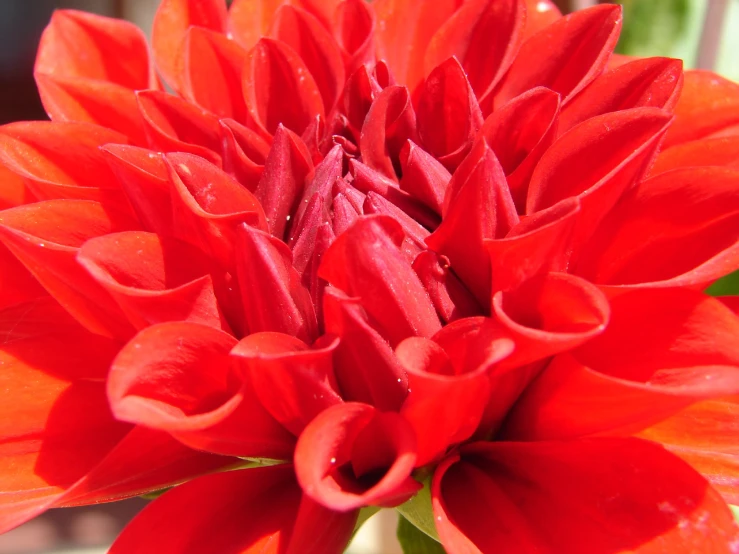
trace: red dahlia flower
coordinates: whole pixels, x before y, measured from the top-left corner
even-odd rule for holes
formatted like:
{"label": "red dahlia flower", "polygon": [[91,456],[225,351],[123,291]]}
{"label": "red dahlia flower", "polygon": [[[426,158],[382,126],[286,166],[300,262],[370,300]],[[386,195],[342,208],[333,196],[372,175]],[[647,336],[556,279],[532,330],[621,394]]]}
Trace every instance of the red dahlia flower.
{"label": "red dahlia flower", "polygon": [[56,12],[42,38],[34,71],[51,122],[16,122],[0,128],[0,277],[0,526],[4,531],[51,507],[108,501],[172,487],[137,516],[110,550],[116,553],[341,553],[365,508],[394,507],[451,553],[739,552],[739,533],[725,501],[739,503],[739,321],[736,298],[713,299],[701,290],[739,267],[739,86],[708,72],[683,72],[679,60],[612,58],[621,23],[620,7],[604,5],[562,17],[548,0],[308,0],[272,1],[164,0],[154,21],[152,61],[142,32],[127,23],[73,11]]}

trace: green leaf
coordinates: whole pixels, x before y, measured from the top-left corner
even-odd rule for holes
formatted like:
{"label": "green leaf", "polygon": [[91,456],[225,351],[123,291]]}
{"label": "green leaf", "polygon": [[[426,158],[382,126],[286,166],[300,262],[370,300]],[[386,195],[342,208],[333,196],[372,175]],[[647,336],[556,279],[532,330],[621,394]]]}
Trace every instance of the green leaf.
{"label": "green leaf", "polygon": [[733,505],[729,505],[729,506],[732,511],[737,522],[738,524],[739,522],[739,506]]}
{"label": "green leaf", "polygon": [[398,512],[414,526],[438,543],[439,539],[434,522],[433,511],[431,503],[430,486],[431,474],[421,481],[423,488],[413,497],[407,502],[396,508]]}
{"label": "green leaf", "polygon": [[706,291],[709,294],[713,296],[718,296],[739,295],[739,271],[736,271],[714,282]]}
{"label": "green leaf", "polygon": [[353,532],[352,536],[353,538],[366,521],[380,511],[380,507],[368,506],[360,509],[358,517]]}
{"label": "green leaf", "polygon": [[446,554],[446,552],[440,544],[418,529],[404,517],[400,514],[397,529],[397,537],[405,554]]}

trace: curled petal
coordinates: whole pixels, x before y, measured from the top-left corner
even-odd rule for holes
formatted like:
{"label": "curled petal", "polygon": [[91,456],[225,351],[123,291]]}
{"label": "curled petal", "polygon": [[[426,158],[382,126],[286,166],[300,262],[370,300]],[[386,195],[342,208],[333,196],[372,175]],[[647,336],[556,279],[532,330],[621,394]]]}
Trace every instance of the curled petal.
{"label": "curled petal", "polygon": [[203,253],[187,244],[176,240],[142,232],[125,232],[111,234],[89,240],[80,250],[77,259],[99,284],[111,294],[133,325],[139,330],[153,324],[169,321],[188,321],[199,323],[228,331],[229,327],[218,305],[214,289],[213,278],[209,271],[213,264]]}
{"label": "curled petal", "polygon": [[240,341],[231,351],[231,355],[239,359],[247,372],[259,400],[271,415],[297,437],[312,419],[328,407],[343,402],[337,391],[332,358],[339,341],[335,338],[325,337],[311,348],[303,342],[291,336],[278,333],[261,332],[249,335]]}
{"label": "curled petal", "polygon": [[441,27],[434,35],[429,44],[424,57],[424,68],[428,74],[443,61],[453,56],[457,58],[463,67],[476,96],[485,104],[488,97],[512,63],[521,43],[526,11],[523,2],[519,0],[472,0],[464,3]]}
{"label": "curled petal", "polygon": [[676,118],[665,139],[665,148],[678,144],[719,134],[736,134],[730,130],[739,124],[739,85],[710,71],[692,70],[685,73],[684,86],[675,110]]}
{"label": "curled petal", "polygon": [[334,510],[345,512],[367,505],[386,506],[397,506],[409,498],[422,487],[410,475],[416,461],[415,438],[411,428],[400,415],[390,412],[379,412],[373,406],[357,403],[346,403],[334,406],[322,412],[308,425],[299,438],[295,452],[295,469],[298,481],[306,494],[321,504]]}
{"label": "curled petal", "polygon": [[537,87],[523,93],[490,115],[485,121],[480,133],[497,157],[505,174],[515,204],[520,212],[524,211],[530,178],[538,162],[556,138],[558,127],[558,116],[560,109],[560,95],[544,87]]}
{"label": "curled petal", "polygon": [[367,3],[362,0],[345,0],[337,6],[334,25],[334,37],[341,48],[348,75],[352,73],[362,66],[374,62],[375,55],[374,51],[376,28],[376,20],[374,12]]}
{"label": "curled petal", "polygon": [[441,456],[450,446],[470,438],[480,423],[490,392],[488,373],[491,365],[511,352],[513,348],[513,342],[504,338],[486,348],[488,356],[485,361],[476,366],[464,368],[469,371],[458,371],[443,348],[434,341],[418,337],[410,337],[399,344],[395,352],[409,375],[409,393],[401,409],[401,414],[413,427],[417,440],[417,457],[416,466],[423,466]]}
{"label": "curled petal", "polygon": [[228,30],[229,36],[244,48],[249,49],[253,48],[260,39],[268,33],[274,15],[280,6],[284,4],[285,0],[235,0],[231,3],[228,13]]}
{"label": "curled petal", "polygon": [[286,44],[278,40],[262,38],[248,54],[244,68],[242,86],[248,110],[259,132],[268,137],[275,134],[281,124],[295,133],[302,133],[309,125],[316,115],[325,116],[325,111],[319,88],[306,65],[295,51]]}
{"label": "curled petal", "polygon": [[[527,390],[506,423],[506,436],[526,439],[568,438],[597,434],[631,434],[674,414],[695,401],[739,393],[739,348],[731,338],[739,331],[739,319],[717,300],[691,290],[669,289],[662,291],[636,291],[611,298],[611,320],[605,332],[568,355],[556,357]],[[703,330],[709,323],[712,335],[708,338]]]}
{"label": "curled petal", "polygon": [[438,214],[441,214],[446,188],[451,178],[449,171],[436,159],[413,142],[409,140],[400,152],[400,156],[402,175],[399,185],[400,189],[407,192],[433,210]]}
{"label": "curled petal", "polygon": [[584,554],[606,554],[616,551],[689,553],[697,550],[719,554],[731,551],[739,534],[729,509],[715,490],[689,466],[657,445],[634,439],[593,439],[572,442],[514,443],[510,442],[478,443],[465,447],[459,456],[447,459],[435,472],[431,492],[436,526],[444,546],[449,551],[477,554],[490,552],[531,554],[544,551]]}
{"label": "curled petal", "polygon": [[225,2],[221,0],[163,0],[159,5],[155,15],[152,30],[152,43],[154,59],[159,70],[170,85],[178,92],[182,86],[179,78],[181,69],[183,44],[187,31],[191,26],[202,27],[221,33],[225,28],[227,14]]}
{"label": "curled petal", "polygon": [[221,167],[222,161],[220,154],[221,144],[218,122],[215,116],[204,111],[182,98],[159,91],[142,91],[137,93],[139,108],[144,120],[146,132],[150,146],[157,150],[165,152],[186,152],[201,157]]}
{"label": "curled petal", "polygon": [[241,184],[251,191],[255,191],[264,171],[264,164],[270,150],[270,145],[255,132],[230,119],[221,119],[219,123],[221,130],[223,153],[223,161],[224,171],[235,177]]}
{"label": "curled petal", "polygon": [[[607,285],[642,286],[705,286],[739,267],[739,171],[715,167],[681,169],[659,175],[642,183],[627,193],[606,218],[583,249],[581,262],[574,272],[596,283]],[[654,224],[664,220],[668,213],[672,225]]]}
{"label": "curled petal", "polygon": [[677,59],[653,57],[640,59],[620,66],[605,73],[596,79],[580,94],[564,108],[560,117],[560,132],[564,132],[587,119],[606,113],[639,107],[653,107],[671,111],[675,108],[682,89],[683,80],[682,61]]}
{"label": "curled petal", "polygon": [[408,392],[408,380],[407,375],[386,340],[368,323],[366,315],[357,301],[346,297],[332,288],[327,288],[323,297],[323,309],[326,332],[339,337],[340,341],[335,354],[335,372],[341,395],[345,400],[362,402],[373,405],[382,411],[398,411]]}
{"label": "curled petal", "polygon": [[122,349],[114,361],[108,377],[108,395],[113,412],[118,419],[166,431],[185,444],[194,448],[227,455],[284,459],[292,453],[293,437],[263,409],[248,383],[239,378],[229,354],[237,341],[232,336],[214,328],[192,323],[179,322],[159,324],[145,328]]}
{"label": "curled petal", "polygon": [[392,218],[385,216],[366,216],[357,221],[351,228],[337,238],[322,258],[319,276],[348,294],[357,298],[362,306],[377,324],[379,330],[393,345],[410,336],[432,336],[440,327],[440,323],[426,292],[400,249],[405,237],[401,226]]}
{"label": "curled petal", "polygon": [[0,213],[0,239],[46,290],[52,296],[76,319],[88,329],[103,336],[125,338],[131,336],[133,329],[125,316],[113,299],[78,263],[76,258],[79,248],[87,239],[119,231],[133,229],[137,226],[126,217],[104,209],[99,203],[79,200],[51,200],[13,208]]}
{"label": "curled petal", "polygon": [[246,122],[246,108],[241,88],[241,71],[247,53],[234,42],[221,33],[201,27],[193,26],[188,29],[184,39],[181,69],[178,81],[181,87],[181,92],[186,99],[221,118],[231,118],[241,122]]}
{"label": "curled petal", "polygon": [[[622,22],[622,8],[614,5],[601,5],[577,11],[559,19],[525,41],[495,95],[495,107],[500,106],[522,93],[537,86],[544,86],[560,94],[565,103],[586,86],[602,72],[617,42]],[[548,53],[542,60],[542,52]]]}

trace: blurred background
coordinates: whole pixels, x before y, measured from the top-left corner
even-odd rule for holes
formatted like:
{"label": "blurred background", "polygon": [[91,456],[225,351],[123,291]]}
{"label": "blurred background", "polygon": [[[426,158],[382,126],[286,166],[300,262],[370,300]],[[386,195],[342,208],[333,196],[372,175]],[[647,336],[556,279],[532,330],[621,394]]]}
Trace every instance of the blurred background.
{"label": "blurred background", "polygon": [[[669,56],[683,59],[687,68],[712,69],[733,80],[739,81],[739,0],[621,0],[625,10],[625,22],[618,49],[620,53],[639,56]],[[130,20],[148,33],[159,0],[0,0],[0,124],[17,120],[44,119],[45,115],[36,91],[32,70],[38,40],[54,9],[73,8]],[[142,498],[118,503],[66,510],[53,510],[43,516],[0,537],[0,554],[96,554],[105,552],[106,547],[123,527],[146,503]],[[399,554],[400,550],[394,540],[396,520],[392,511],[383,511],[366,524],[348,551],[352,554]],[[554,0],[565,13],[595,4],[598,0]]]}

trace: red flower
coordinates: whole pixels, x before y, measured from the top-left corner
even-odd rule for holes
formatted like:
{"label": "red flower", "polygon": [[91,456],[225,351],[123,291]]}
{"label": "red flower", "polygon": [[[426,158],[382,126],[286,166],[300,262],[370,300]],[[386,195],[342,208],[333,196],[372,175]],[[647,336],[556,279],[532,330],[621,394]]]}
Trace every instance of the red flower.
{"label": "red flower", "polygon": [[739,531],[724,500],[739,500],[739,452],[736,447],[739,383],[739,323],[735,298],[715,299],[700,291],[739,265],[739,86],[707,72],[684,72],[677,60],[611,58],[622,20],[619,7],[605,5],[562,17],[548,0],[374,0],[234,1],[228,11],[223,0],[164,0],[154,21],[152,62],[142,32],[127,23],[73,11],[57,12],[42,38],[35,70],[39,89],[52,122],[19,122],[0,127],[0,337],[0,528],[6,530],[51,507],[108,501],[178,485],[148,506],[116,541],[111,553],[260,552],[342,552],[364,506],[395,507],[451,552],[738,552]]}

